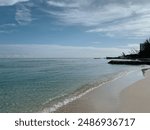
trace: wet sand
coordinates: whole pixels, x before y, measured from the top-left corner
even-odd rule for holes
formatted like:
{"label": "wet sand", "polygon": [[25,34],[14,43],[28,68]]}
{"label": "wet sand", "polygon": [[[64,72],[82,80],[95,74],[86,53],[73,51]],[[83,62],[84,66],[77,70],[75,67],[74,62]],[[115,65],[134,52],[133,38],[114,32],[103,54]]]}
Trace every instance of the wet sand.
{"label": "wet sand", "polygon": [[[64,106],[56,111],[56,112],[67,113],[108,113],[129,112],[140,112],[140,110],[143,112],[147,112],[149,108],[149,113],[150,111],[150,106],[147,110],[148,99],[150,99],[150,87],[148,87],[148,83],[150,83],[150,71],[148,76],[147,73],[146,72],[146,77],[144,80],[143,72],[141,71],[137,71],[128,74],[116,80],[106,83],[106,84],[99,87],[88,93],[79,99],[76,100]],[[144,108],[143,110],[144,105],[140,107],[136,109],[134,108],[139,106],[137,105],[142,105],[139,103],[142,103],[145,105],[145,110]],[[148,95],[149,93],[149,96],[144,97],[144,95]],[[145,101],[145,99],[147,103],[144,103],[142,102]],[[146,90],[141,91],[143,88]],[[147,81],[145,85],[145,80]]]}

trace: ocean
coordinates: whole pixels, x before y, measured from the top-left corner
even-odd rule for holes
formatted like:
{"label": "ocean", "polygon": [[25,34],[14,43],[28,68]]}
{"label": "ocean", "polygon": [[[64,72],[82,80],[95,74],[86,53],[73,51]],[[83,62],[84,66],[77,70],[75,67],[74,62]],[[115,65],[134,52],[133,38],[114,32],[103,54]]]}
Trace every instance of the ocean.
{"label": "ocean", "polygon": [[34,59],[30,58],[30,59],[25,58],[21,59],[6,59],[2,58],[4,59],[0,59],[0,113],[7,112],[54,112],[60,107],[76,99],[81,97],[81,96],[105,83],[120,77],[132,71],[136,71],[137,69],[141,69],[141,66],[114,65],[108,64],[106,59],[63,59],[45,59]]}

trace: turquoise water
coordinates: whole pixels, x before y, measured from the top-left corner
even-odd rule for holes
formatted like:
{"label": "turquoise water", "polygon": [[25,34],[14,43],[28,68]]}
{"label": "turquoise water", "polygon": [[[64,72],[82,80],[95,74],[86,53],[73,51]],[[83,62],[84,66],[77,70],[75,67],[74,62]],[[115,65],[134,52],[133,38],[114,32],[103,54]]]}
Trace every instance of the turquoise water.
{"label": "turquoise water", "polygon": [[93,59],[0,59],[0,112],[37,112],[41,111],[46,107],[53,108],[52,111],[55,110],[53,106],[58,107],[55,104],[64,100],[67,98],[68,99],[73,95],[78,95],[83,93],[89,89],[97,86],[102,83],[110,80],[118,76],[122,73],[133,70],[139,68],[134,66],[114,65],[109,65],[105,59],[101,59],[97,60]]}

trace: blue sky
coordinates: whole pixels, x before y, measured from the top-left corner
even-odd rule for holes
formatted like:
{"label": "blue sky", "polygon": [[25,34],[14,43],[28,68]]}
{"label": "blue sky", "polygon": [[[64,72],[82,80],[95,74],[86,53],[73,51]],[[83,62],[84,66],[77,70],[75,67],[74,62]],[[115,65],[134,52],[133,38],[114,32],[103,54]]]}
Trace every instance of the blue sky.
{"label": "blue sky", "polygon": [[82,0],[0,0],[0,57],[93,57],[114,56],[118,55],[122,53],[122,51],[128,52],[130,48],[138,48],[138,43],[142,42],[149,37],[150,31],[150,0]]}

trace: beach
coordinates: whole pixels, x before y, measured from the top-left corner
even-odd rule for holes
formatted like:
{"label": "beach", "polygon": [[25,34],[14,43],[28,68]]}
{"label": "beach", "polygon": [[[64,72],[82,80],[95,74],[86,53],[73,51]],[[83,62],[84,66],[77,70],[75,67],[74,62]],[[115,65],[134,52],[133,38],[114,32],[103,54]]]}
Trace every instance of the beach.
{"label": "beach", "polygon": [[133,84],[126,89],[122,91],[121,96],[121,109],[120,107],[121,112],[130,112],[137,113],[135,112],[140,113],[138,112],[143,113],[149,113],[150,111],[150,70],[149,70],[145,72],[145,77],[144,79],[137,82]]}
{"label": "beach", "polygon": [[82,113],[86,112],[99,113],[97,112],[104,113],[118,113],[123,112],[127,113],[134,112],[150,112],[150,101],[149,103],[150,95],[150,86],[149,88],[150,80],[150,72],[149,70],[147,71],[138,71],[131,73],[128,74],[120,78],[103,85],[96,89],[95,89],[87,94],[76,100],[62,107],[55,112],[65,112]]}

